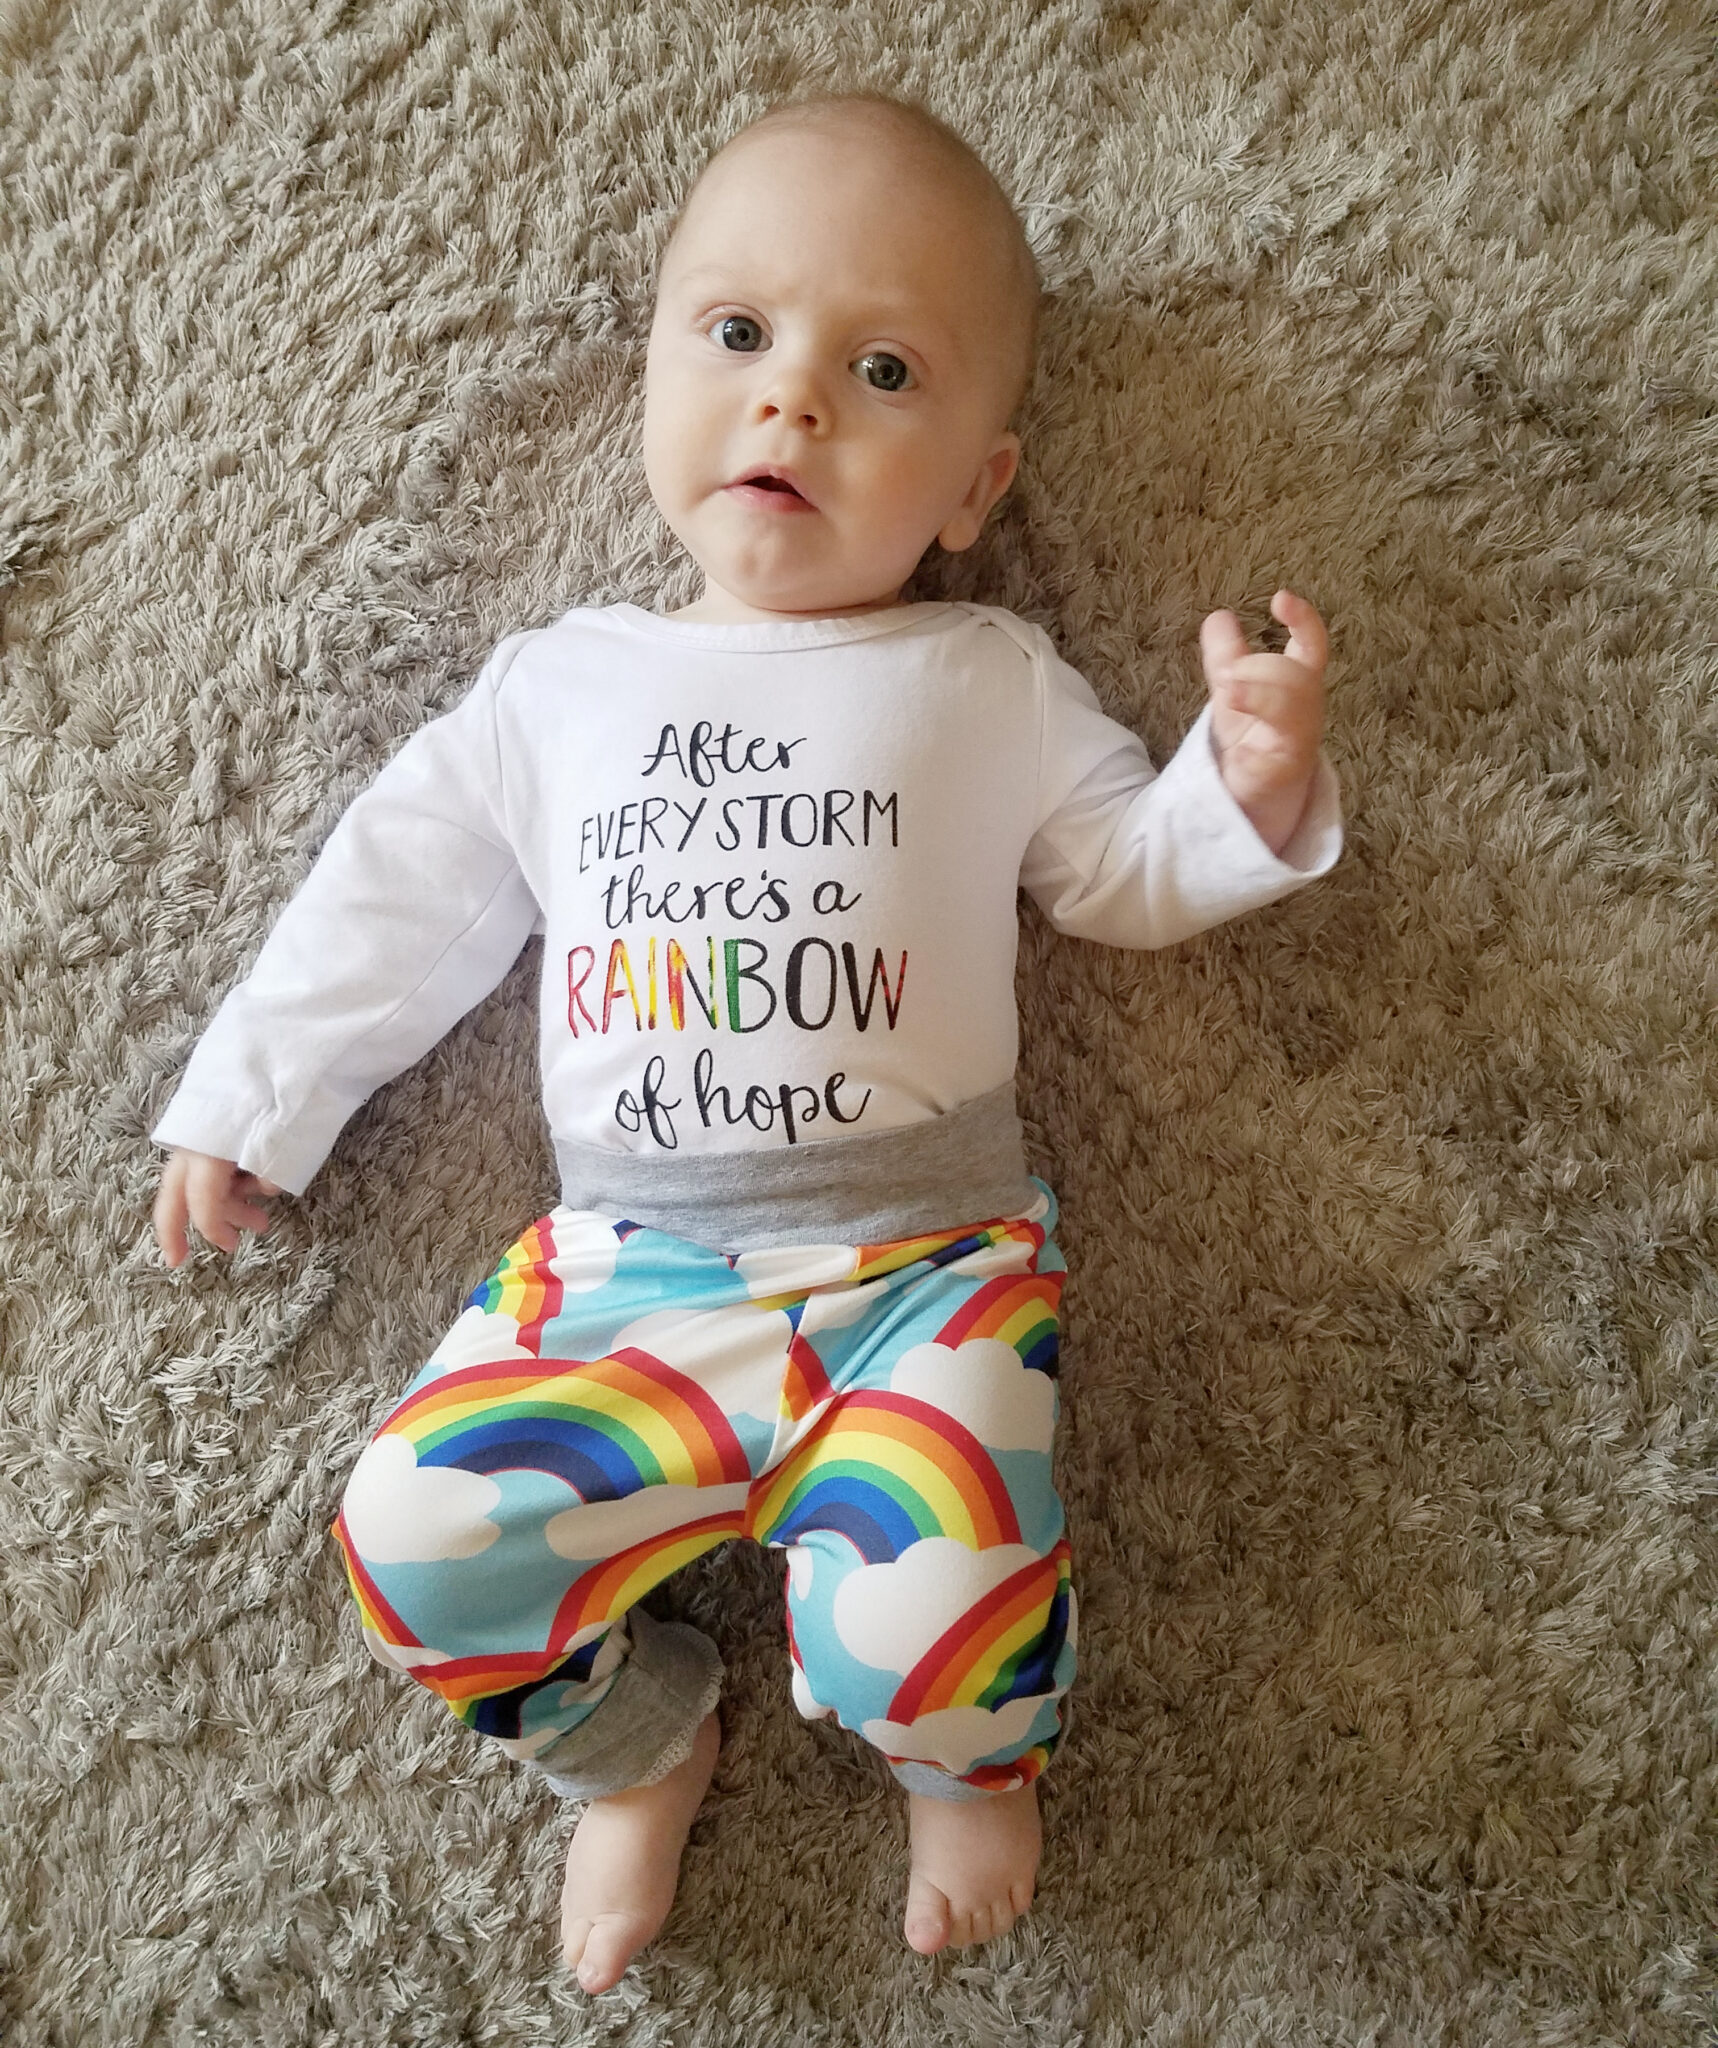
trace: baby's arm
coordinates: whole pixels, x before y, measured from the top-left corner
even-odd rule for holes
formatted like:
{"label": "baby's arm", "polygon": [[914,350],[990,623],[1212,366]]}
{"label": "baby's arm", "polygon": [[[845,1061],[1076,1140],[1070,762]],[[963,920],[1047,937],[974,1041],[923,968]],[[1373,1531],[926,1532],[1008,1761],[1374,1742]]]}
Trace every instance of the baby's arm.
{"label": "baby's arm", "polygon": [[1022,862],[1020,882],[1059,931],[1115,946],[1164,947],[1280,898],[1330,870],[1341,850],[1342,830],[1337,777],[1318,747],[1323,715],[1324,631],[1316,612],[1285,591],[1273,605],[1294,633],[1286,655],[1250,654],[1233,614],[1212,614],[1201,634],[1211,699],[1159,774],[1136,735],[1103,713],[1089,683],[1059,658],[1046,635],[1031,628],[1045,696],[1037,822]]}
{"label": "baby's arm", "polygon": [[421,1056],[502,979],[537,924],[538,906],[519,865],[508,828],[497,731],[496,692],[527,634],[504,640],[460,703],[413,734],[344,813],[273,926],[247,976],[228,995],[199,1039],[173,1096],[150,1135],[171,1150],[153,1210],[156,1235],[170,1266],[184,1261],[186,1214],[210,1243],[231,1252],[240,1227],[259,1228],[258,1195],[304,1191],[348,1118],[376,1089]]}
{"label": "baby's arm", "polygon": [[1317,767],[1324,720],[1323,672],[1328,651],[1323,619],[1310,604],[1284,588],[1271,601],[1271,613],[1291,631],[1283,654],[1253,653],[1233,611],[1212,612],[1204,622],[1200,635],[1205,675],[1212,699],[1212,737],[1223,781],[1272,853],[1280,854],[1301,821]]}

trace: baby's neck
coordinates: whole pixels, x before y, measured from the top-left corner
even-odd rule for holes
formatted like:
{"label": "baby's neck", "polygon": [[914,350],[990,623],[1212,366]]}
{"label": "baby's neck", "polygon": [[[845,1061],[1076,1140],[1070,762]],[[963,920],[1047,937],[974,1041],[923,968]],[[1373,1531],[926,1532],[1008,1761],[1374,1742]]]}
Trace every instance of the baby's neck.
{"label": "baby's neck", "polygon": [[702,595],[698,600],[667,615],[677,619],[715,623],[750,623],[803,622],[860,615],[896,605],[901,598],[898,588],[866,602],[852,604],[811,607],[801,610],[769,609],[758,607],[707,581]]}

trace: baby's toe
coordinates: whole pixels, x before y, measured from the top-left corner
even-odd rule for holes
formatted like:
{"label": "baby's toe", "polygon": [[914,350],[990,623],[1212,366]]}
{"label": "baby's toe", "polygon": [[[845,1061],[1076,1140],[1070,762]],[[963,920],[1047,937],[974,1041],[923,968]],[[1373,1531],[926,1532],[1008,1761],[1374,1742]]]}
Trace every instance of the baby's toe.
{"label": "baby's toe", "polygon": [[593,1923],[588,1917],[564,1921],[562,1928],[563,1950],[563,1961],[568,1971],[576,1971],[583,1959]]}
{"label": "baby's toe", "polygon": [[909,1947],[926,1956],[936,1953],[953,1939],[953,1922],[949,1902],[941,1891],[924,1879],[914,1876],[910,1880],[904,1923],[904,1934]]}
{"label": "baby's toe", "polygon": [[652,1930],[632,1916],[603,1914],[590,1923],[575,1970],[577,1981],[587,1993],[600,1994],[618,1982],[632,1958],[648,1939]]}

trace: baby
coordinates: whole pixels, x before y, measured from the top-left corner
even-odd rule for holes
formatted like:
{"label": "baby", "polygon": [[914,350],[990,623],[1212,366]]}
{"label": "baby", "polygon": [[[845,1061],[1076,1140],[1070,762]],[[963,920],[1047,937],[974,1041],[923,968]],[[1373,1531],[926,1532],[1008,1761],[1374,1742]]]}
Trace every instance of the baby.
{"label": "baby", "polygon": [[542,933],[541,1068],[562,1200],[510,1246],[360,1455],[334,1527],[370,1648],[585,1808],[569,1846],[562,1909],[563,1955],[587,1991],[607,1989],[663,1922],[718,1749],[719,1658],[706,1635],[638,1604],[684,1561],[742,1534],[783,1552],[793,1700],[875,1746],[911,1801],[905,1940],[923,1954],[1000,1935],[1031,1902],[1041,1839],[1035,1782],[1057,1744],[1074,1666],[1075,1596],[1051,1461],[1060,1260],[1051,1190],[1027,1174],[1014,1106],[1016,891],[1024,886],[1061,931],[1124,946],[1161,946],[1277,898],[1330,868],[1342,841],[1335,778],[1320,751],[1325,630],[1310,604],[1277,592],[1286,652],[1252,653],[1234,613],[1213,613],[1201,632],[1210,703],[1161,775],[1039,629],[985,604],[898,602],[926,548],[966,549],[1014,475],[1020,444],[1008,424],[1031,372],[1039,283],[1019,222],[987,171],[955,135],[915,106],[862,94],[778,106],[714,156],[694,186],[664,255],[646,368],[644,458],[653,499],[704,575],[698,601],[666,617],[629,604],[585,608],[502,641],[460,704],[413,735],[344,815],[244,981],[221,1006],[153,1136],[171,1147],[153,1217],[169,1265],[185,1260],[187,1216],[222,1251],[270,1221],[258,1198],[305,1189],[351,1112],[497,985],[531,934]]}

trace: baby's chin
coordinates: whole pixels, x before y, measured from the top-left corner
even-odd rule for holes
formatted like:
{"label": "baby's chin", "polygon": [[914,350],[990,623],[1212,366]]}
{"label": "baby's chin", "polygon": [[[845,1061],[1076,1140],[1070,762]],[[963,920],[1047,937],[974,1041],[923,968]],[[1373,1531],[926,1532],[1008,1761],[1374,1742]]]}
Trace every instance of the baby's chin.
{"label": "baby's chin", "polygon": [[841,547],[840,537],[826,521],[783,521],[780,533],[757,525],[755,515],[708,503],[692,505],[681,519],[672,515],[657,498],[658,510],[703,574],[709,594],[723,594],[756,611],[815,617],[891,604],[917,564],[899,560],[900,549],[882,542],[874,548]]}

